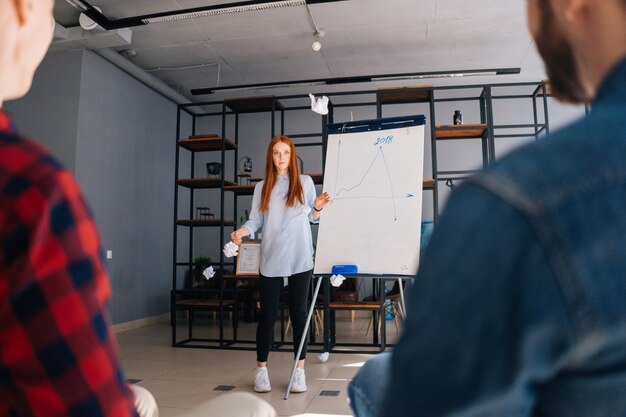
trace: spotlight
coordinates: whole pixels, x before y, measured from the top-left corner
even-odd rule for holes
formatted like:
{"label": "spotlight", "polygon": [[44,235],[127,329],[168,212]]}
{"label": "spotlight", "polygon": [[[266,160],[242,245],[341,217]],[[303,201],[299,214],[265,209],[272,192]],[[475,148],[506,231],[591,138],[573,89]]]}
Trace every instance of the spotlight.
{"label": "spotlight", "polygon": [[312,48],[315,52],[319,52],[320,51],[322,47],[321,43],[317,40],[313,42],[311,46]]}
{"label": "spotlight", "polygon": [[[85,14],[81,13],[79,17],[79,23],[82,29],[86,31],[90,31],[96,29],[99,25]],[[97,10],[98,12],[102,12],[101,8],[97,6],[93,6],[93,8]]]}

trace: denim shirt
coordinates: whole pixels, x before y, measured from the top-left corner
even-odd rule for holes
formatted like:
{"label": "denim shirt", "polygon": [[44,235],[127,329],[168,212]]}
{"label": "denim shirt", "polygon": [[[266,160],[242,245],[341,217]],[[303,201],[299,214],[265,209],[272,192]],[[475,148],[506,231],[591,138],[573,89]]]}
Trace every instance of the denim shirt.
{"label": "denim shirt", "polygon": [[286,277],[313,269],[313,247],[310,223],[318,223],[313,217],[314,202],[316,198],[315,186],[311,177],[306,175],[300,175],[304,198],[304,205],[296,200],[295,206],[289,208],[285,207],[286,198],[289,188],[289,177],[285,175],[280,175],[272,191],[267,213],[259,212],[264,181],[259,182],[255,187],[249,220],[244,225],[251,233],[252,239],[257,230],[263,228],[263,236],[261,247],[260,271],[263,276],[270,277]]}
{"label": "denim shirt", "polygon": [[393,353],[390,380],[380,416],[403,416],[506,417],[529,416],[554,417],[626,417],[626,59],[605,79],[588,117],[549,137],[517,150],[455,191],[435,228],[408,299],[406,327]]}

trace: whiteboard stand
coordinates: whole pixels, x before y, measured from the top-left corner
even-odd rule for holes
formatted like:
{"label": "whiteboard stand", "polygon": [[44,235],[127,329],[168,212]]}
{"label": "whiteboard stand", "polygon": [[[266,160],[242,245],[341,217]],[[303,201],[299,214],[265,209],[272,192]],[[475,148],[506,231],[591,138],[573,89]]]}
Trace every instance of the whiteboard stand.
{"label": "whiteboard stand", "polygon": [[[316,307],[316,302],[322,283],[325,279],[329,280],[329,275],[314,275],[313,279],[317,279],[311,303],[303,331],[303,336],[298,347],[295,358],[284,399],[288,400],[290,391],[300,355],[303,349],[308,330]],[[384,312],[384,279],[390,279],[394,276],[384,275],[357,274],[353,277],[360,278],[375,278],[379,287],[379,295],[381,307],[379,311]],[[326,291],[326,310],[324,316],[324,350],[330,352],[330,346],[328,334],[328,328],[330,317],[328,309],[329,299],[329,291]],[[381,352],[385,351],[386,347],[386,323],[385,314],[381,314],[380,333],[380,340]],[[402,279],[413,279],[413,275],[405,277],[397,277],[400,287],[400,291],[402,291]],[[375,323],[373,333],[377,342],[378,327]],[[401,294],[401,303],[404,304],[404,296]],[[405,313],[407,309],[403,304],[401,307]]]}
{"label": "whiteboard stand", "polygon": [[304,346],[309,328],[310,323],[315,310],[315,305],[319,292],[322,282],[324,278],[320,276],[317,281],[311,303],[311,306],[307,318],[302,334],[301,340],[297,351],[295,356],[294,363],[288,384],[284,399],[287,400],[289,397],[294,375],[299,361],[299,358]]}
{"label": "whiteboard stand", "polygon": [[[354,274],[359,277],[390,278],[413,277],[418,268],[419,252],[413,248],[420,248],[422,202],[425,116],[421,115],[401,117],[331,124],[326,125],[327,133],[323,188],[333,196],[332,209],[327,209],[318,229],[314,271],[318,278],[304,330],[295,358],[285,397],[288,399],[298,361],[303,348],[321,285],[324,276],[330,276],[334,265],[354,264],[368,274]],[[384,282],[379,279],[380,315],[380,347],[383,352],[386,347],[386,331]],[[374,209],[379,215],[376,222],[369,222],[367,235],[362,235],[362,226],[372,219],[363,216],[361,208],[365,205]],[[378,342],[378,323],[374,312],[374,342]],[[372,250],[385,251],[384,257],[373,257],[368,255]],[[409,238],[397,243],[395,237],[400,230]],[[324,333],[324,347],[328,347],[327,328],[325,324]],[[325,312],[329,310],[329,294],[325,302]],[[342,240],[351,241],[348,247],[340,245]],[[402,309],[404,309],[404,297],[402,293]],[[343,239],[335,239],[338,234]]]}

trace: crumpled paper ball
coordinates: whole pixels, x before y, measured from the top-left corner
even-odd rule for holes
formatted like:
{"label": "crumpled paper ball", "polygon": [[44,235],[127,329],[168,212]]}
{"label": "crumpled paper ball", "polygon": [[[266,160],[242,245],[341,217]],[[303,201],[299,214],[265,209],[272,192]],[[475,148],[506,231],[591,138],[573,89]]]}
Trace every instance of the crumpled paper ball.
{"label": "crumpled paper ball", "polygon": [[231,258],[238,255],[238,246],[231,241],[224,246],[223,252],[227,258]]}
{"label": "crumpled paper ball", "polygon": [[330,282],[334,287],[338,287],[341,286],[341,285],[346,278],[344,276],[340,275],[334,275],[330,277]]}
{"label": "crumpled paper ball", "polygon": [[328,106],[329,98],[326,96],[316,97],[312,94],[308,94],[311,99],[311,110],[318,114],[323,115],[328,114]]}
{"label": "crumpled paper ball", "polygon": [[208,280],[214,276],[215,274],[215,272],[213,266],[210,266],[204,270],[202,274]]}

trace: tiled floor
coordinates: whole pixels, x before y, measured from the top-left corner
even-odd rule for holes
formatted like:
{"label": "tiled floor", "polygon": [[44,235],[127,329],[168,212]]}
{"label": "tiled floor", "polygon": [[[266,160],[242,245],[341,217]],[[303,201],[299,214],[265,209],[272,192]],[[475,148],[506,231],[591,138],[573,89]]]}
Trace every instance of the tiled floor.
{"label": "tiled floor", "polygon": [[[178,416],[186,410],[224,393],[214,389],[219,385],[232,385],[235,391],[253,392],[252,383],[256,368],[256,354],[252,351],[177,348],[170,347],[171,335],[169,323],[163,323],[116,334],[127,378],[139,380],[138,385],[143,386],[153,393],[159,406],[161,417]],[[293,361],[293,352],[271,352],[269,360],[269,371],[273,390],[266,394],[255,394],[271,403],[281,417],[304,413],[309,413],[319,416],[346,416],[351,415],[346,396],[347,385],[362,363],[372,355],[332,353],[327,362],[323,363],[318,359],[319,353],[308,353],[306,371],[308,392],[300,394],[291,394],[288,400],[283,399]],[[337,342],[368,343],[372,338],[365,336],[369,316],[362,314],[352,321],[347,313],[340,311],[337,315]],[[219,328],[208,314],[194,319],[194,337],[215,337]],[[240,323],[239,339],[254,339],[256,323]],[[397,336],[392,321],[387,321],[388,341],[392,343]],[[185,320],[181,317],[177,326],[183,338],[186,330]],[[339,395],[334,397],[320,396],[321,391],[339,391]],[[277,322],[277,340],[280,326]],[[286,340],[291,340],[291,331]]]}

